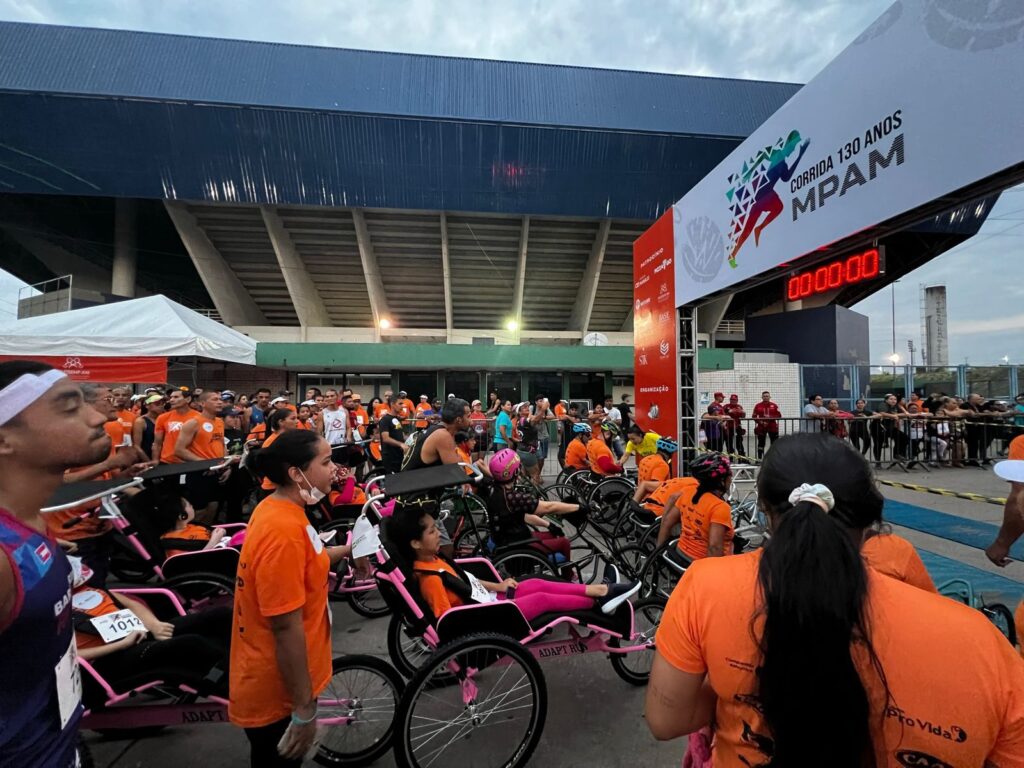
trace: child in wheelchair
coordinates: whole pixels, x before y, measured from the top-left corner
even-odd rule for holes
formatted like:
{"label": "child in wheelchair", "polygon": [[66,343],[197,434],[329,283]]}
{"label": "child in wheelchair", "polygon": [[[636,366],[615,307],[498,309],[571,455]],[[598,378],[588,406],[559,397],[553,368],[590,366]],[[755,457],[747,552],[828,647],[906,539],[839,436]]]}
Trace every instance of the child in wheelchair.
{"label": "child in wheelchair", "polygon": [[204,695],[227,695],[227,667],[232,619],[230,607],[213,607],[200,612],[172,617],[163,622],[145,603],[127,596],[88,585],[89,568],[72,556],[73,585],[72,592],[72,617],[79,657],[90,663],[97,673],[116,691],[126,691],[136,686],[157,680],[186,683]]}
{"label": "child in wheelchair", "polygon": [[403,559],[411,564],[422,597],[437,618],[456,606],[513,600],[528,622],[545,613],[584,611],[599,608],[604,614],[613,614],[620,605],[639,590],[640,583],[605,583],[589,585],[533,577],[519,581],[510,578],[498,583],[478,579],[441,554],[441,538],[435,519],[426,508],[414,505],[397,509],[387,523],[386,534],[389,541]]}
{"label": "child in wheelchair", "polygon": [[244,531],[232,536],[223,528],[205,526],[194,523],[195,513],[189,501],[179,493],[177,485],[165,483],[155,489],[153,516],[154,523],[166,556],[170,557],[188,552],[194,552],[228,546],[239,547],[244,539]]}

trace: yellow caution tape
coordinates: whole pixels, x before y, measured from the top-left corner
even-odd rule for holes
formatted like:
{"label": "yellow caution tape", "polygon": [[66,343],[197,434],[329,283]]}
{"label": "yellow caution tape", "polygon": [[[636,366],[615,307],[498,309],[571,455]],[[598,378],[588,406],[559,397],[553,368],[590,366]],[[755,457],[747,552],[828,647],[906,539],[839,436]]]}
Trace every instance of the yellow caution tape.
{"label": "yellow caution tape", "polygon": [[953,491],[945,489],[940,489],[888,480],[878,479],[878,483],[889,486],[902,489],[929,493],[937,495],[993,504],[1001,506],[1005,505],[1007,499],[996,497],[990,497],[974,493]]}

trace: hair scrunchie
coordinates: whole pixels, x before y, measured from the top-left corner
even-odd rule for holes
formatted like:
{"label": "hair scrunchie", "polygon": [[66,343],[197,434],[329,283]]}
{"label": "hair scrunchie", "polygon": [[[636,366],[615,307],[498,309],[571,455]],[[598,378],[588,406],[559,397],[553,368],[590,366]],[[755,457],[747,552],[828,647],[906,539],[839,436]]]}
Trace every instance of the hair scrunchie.
{"label": "hair scrunchie", "polygon": [[792,491],[788,498],[789,503],[794,506],[799,503],[805,501],[810,502],[820,507],[824,512],[829,513],[835,508],[835,499],[833,494],[829,488],[822,484],[810,484],[804,483]]}

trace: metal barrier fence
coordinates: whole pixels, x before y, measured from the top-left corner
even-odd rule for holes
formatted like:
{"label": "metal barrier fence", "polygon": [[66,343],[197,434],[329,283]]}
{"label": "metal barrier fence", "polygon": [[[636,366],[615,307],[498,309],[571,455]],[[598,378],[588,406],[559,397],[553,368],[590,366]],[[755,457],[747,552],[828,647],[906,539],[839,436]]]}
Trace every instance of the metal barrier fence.
{"label": "metal barrier fence", "polygon": [[826,432],[847,441],[877,466],[901,468],[980,465],[1005,456],[1011,439],[1024,433],[1024,427],[1014,425],[1005,419],[948,419],[925,414],[875,415],[864,417],[846,412],[821,418],[735,419],[717,419],[706,416],[701,419],[701,443],[706,449],[727,453],[736,457],[759,460],[775,438],[795,433]]}

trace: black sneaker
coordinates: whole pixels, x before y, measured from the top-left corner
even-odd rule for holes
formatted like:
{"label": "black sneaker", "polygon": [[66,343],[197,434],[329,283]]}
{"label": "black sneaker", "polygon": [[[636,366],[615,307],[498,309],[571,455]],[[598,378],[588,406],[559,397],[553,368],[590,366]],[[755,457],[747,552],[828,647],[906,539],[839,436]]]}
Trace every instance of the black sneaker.
{"label": "black sneaker", "polygon": [[601,607],[601,611],[605,614],[611,614],[615,612],[621,604],[627,601],[629,597],[635,594],[640,590],[641,584],[640,582],[609,584],[607,595],[598,599],[598,603]]}
{"label": "black sneaker", "polygon": [[609,585],[617,584],[621,579],[620,573],[617,567],[611,563],[606,563],[604,570],[602,583]]}

